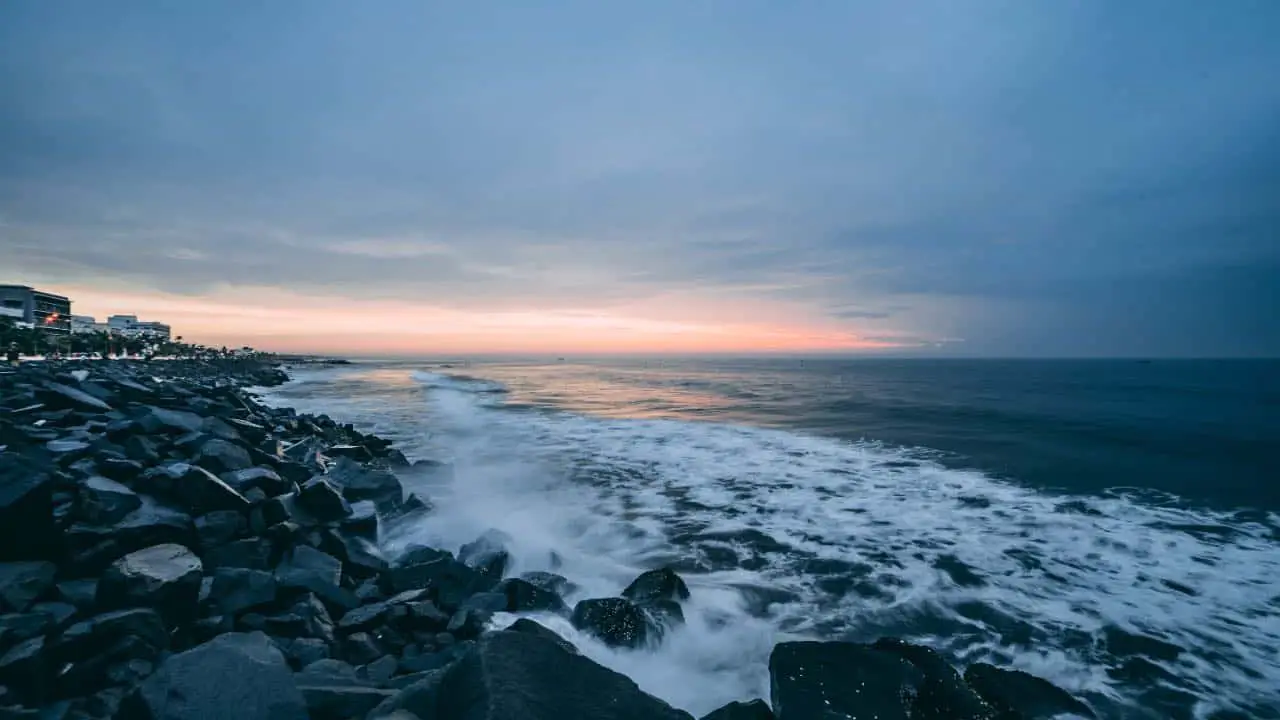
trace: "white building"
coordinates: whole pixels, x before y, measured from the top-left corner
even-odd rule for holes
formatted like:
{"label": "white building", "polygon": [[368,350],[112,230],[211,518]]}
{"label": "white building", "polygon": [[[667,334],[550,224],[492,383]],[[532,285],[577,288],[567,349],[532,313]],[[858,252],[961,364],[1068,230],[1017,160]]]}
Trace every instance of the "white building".
{"label": "white building", "polygon": [[98,323],[94,317],[81,315],[72,315],[70,328],[72,333],[79,334],[87,334],[97,332],[108,332],[110,327],[105,323]]}
{"label": "white building", "polygon": [[130,337],[143,336],[161,341],[166,341],[170,339],[171,330],[169,325],[163,323],[151,321],[139,321],[136,315],[113,315],[108,318],[107,325],[111,333]]}

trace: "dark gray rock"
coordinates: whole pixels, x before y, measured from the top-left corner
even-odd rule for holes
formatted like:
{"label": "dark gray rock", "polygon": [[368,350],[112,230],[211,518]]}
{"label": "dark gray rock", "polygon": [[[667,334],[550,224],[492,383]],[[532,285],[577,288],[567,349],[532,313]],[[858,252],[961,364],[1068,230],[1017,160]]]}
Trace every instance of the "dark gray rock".
{"label": "dark gray rock", "polygon": [[272,568],[274,549],[273,543],[265,538],[246,538],[204,551],[204,559],[208,567],[213,568],[234,567],[258,570],[268,570]]}
{"label": "dark gray rock", "polygon": [[317,476],[303,484],[298,494],[298,501],[304,509],[321,522],[333,522],[341,520],[352,514],[352,509],[343,496],[341,492],[321,476]]}
{"label": "dark gray rock", "polygon": [[159,462],[160,458],[159,450],[151,439],[143,435],[133,435],[124,440],[123,445],[126,455],[130,459],[146,465],[151,465]]}
{"label": "dark gray rock", "polygon": [[66,409],[91,413],[104,413],[112,410],[111,406],[99,399],[83,391],[64,385],[56,383],[47,383],[42,387],[37,389],[36,397],[48,408],[52,410]]}
{"label": "dark gray rock", "polygon": [[15,644],[39,636],[44,636],[53,630],[55,623],[53,617],[46,613],[35,611],[29,613],[12,613],[0,615],[0,653],[5,652]]}
{"label": "dark gray rock", "polygon": [[362,463],[372,461],[374,458],[372,454],[364,445],[333,445],[328,448],[327,453],[330,457],[339,458],[348,458]]}
{"label": "dark gray rock", "polygon": [[301,545],[294,548],[281,562],[275,570],[276,582],[283,588],[295,588],[309,590],[317,595],[328,604],[348,610],[358,607],[359,601],[352,592],[341,587],[342,563],[338,559],[309,546]]}
{"label": "dark gray rock", "polygon": [[509,578],[500,583],[497,590],[505,596],[506,600],[505,610],[513,612],[534,612],[539,611],[562,612],[568,609],[564,601],[556,592],[541,588],[525,580],[517,578]]}
{"label": "dark gray rock", "polygon": [[419,600],[426,595],[426,590],[409,590],[384,601],[368,604],[352,609],[343,616],[338,625],[338,629],[345,633],[352,633],[370,630],[387,622],[397,607],[407,605]]}
{"label": "dark gray rock", "polygon": [[395,674],[398,668],[398,659],[392,655],[386,655],[374,661],[357,669],[357,676],[381,687]]}
{"label": "dark gray rock", "polygon": [[34,602],[42,597],[52,589],[57,571],[57,566],[49,562],[14,562],[0,564],[0,611],[21,613],[26,611]]}
{"label": "dark gray rock", "polygon": [[918,694],[924,677],[914,665],[898,655],[861,644],[838,642],[785,642],[776,645],[770,656],[771,701],[777,720],[802,720],[832,716],[863,717],[885,720],[911,720],[910,700]]}
{"label": "dark gray rock", "polygon": [[325,658],[314,661],[305,665],[295,676],[296,682],[300,685],[366,685],[367,683],[358,677],[356,668],[350,664],[341,660]]}
{"label": "dark gray rock", "polygon": [[305,667],[315,662],[329,658],[330,648],[323,640],[316,638],[298,638],[296,639],[282,639],[277,641],[292,666],[298,668]]}
{"label": "dark gray rock", "polygon": [[[60,665],[59,681],[77,695],[104,684],[111,663],[135,659],[154,660],[169,648],[169,637],[163,621],[155,611],[143,607],[101,614],[72,625],[59,637],[51,649],[52,658]],[[76,688],[77,683],[93,687]]]}
{"label": "dark gray rock", "polygon": [[995,716],[994,710],[986,703],[964,682],[956,671],[941,655],[929,648],[912,644],[893,638],[881,638],[871,645],[876,649],[895,654],[907,660],[923,674],[923,680],[918,693],[911,703],[911,717],[915,720],[992,720]]}
{"label": "dark gray rock", "polygon": [[758,699],[748,702],[732,702],[703,717],[701,720],[775,720],[775,716],[769,706],[763,700]]}
{"label": "dark gray rock", "polygon": [[505,547],[514,540],[508,534],[491,528],[474,541],[461,547],[458,554],[458,560],[481,573],[497,580],[501,578],[505,572],[509,559],[509,554]]}
{"label": "dark gray rock", "polygon": [[45,700],[52,690],[50,686],[51,661],[46,650],[45,637],[34,637],[16,645],[0,656],[0,681],[14,691],[29,704],[37,704]]}
{"label": "dark gray rock", "polygon": [[985,663],[977,663],[965,669],[964,680],[977,694],[997,711],[999,720],[1011,720],[1015,718],[1029,720],[1049,720],[1061,714],[1069,713],[1089,718],[1097,717],[1089,707],[1066,691],[1041,678],[1021,671],[998,668]]}
{"label": "dark gray rock", "polygon": [[[330,645],[335,642],[334,623],[324,603],[314,594],[308,593],[297,601],[287,611],[263,618],[261,627],[273,635],[290,638],[301,638],[306,637],[319,639]],[[250,614],[241,617],[242,621],[250,617]]]}
{"label": "dark gray rock", "polygon": [[343,655],[351,663],[361,665],[373,662],[383,656],[385,652],[371,635],[367,633],[360,632],[348,636],[342,643]]}
{"label": "dark gray rock", "polygon": [[437,632],[445,630],[451,621],[451,617],[442,611],[433,602],[429,601],[411,602],[406,604],[407,616],[404,623],[414,631],[427,632]]}
{"label": "dark gray rock", "polygon": [[443,669],[457,661],[461,654],[453,648],[433,653],[425,653],[412,657],[402,658],[399,663],[399,671],[406,674],[414,674],[428,672]]}
{"label": "dark gray rock", "polygon": [[684,581],[670,567],[645,572],[639,576],[622,592],[622,596],[642,605],[662,600],[682,601],[689,598],[690,592]]}
{"label": "dark gray rock", "polygon": [[343,562],[345,571],[358,579],[368,578],[379,575],[390,567],[375,545],[362,537],[345,535],[344,531],[330,529],[323,531],[320,549],[338,558]]}
{"label": "dark gray rock", "polygon": [[92,608],[96,599],[97,580],[93,578],[83,578],[85,579],[70,580],[57,583],[57,595],[61,600],[74,606],[80,610],[84,611]]}
{"label": "dark gray rock", "polygon": [[457,662],[445,670],[434,693],[434,715],[423,715],[423,710],[432,710],[431,703],[415,705],[405,701],[387,709],[406,709],[427,717],[454,718],[520,718],[524,720],[560,720],[564,718],[591,718],[595,720],[692,720],[691,716],[641,691],[631,680],[580,655],[570,653],[556,643],[534,634],[500,631],[485,635]]}
{"label": "dark gray rock", "polygon": [[220,478],[235,490],[244,493],[252,489],[260,489],[269,496],[275,496],[291,492],[293,488],[293,483],[283,478],[275,471],[269,468],[260,467],[249,468],[221,474]]}
{"label": "dark gray rock", "polygon": [[148,496],[140,495],[142,505],[117,523],[105,525],[77,523],[66,531],[65,538],[75,570],[82,574],[98,573],[114,560],[130,552],[159,544],[170,543],[184,544],[192,542],[192,522],[189,516],[179,511],[164,507]]}
{"label": "dark gray rock", "polygon": [[51,472],[53,468],[44,460],[14,452],[0,452],[0,561],[57,559],[61,553],[61,536],[54,517],[53,506],[53,493],[55,482]]}
{"label": "dark gray rock", "polygon": [[480,573],[448,556],[429,562],[393,568],[383,575],[386,590],[393,592],[424,588],[429,589],[432,598],[440,608],[448,612],[455,610],[471,595],[489,590],[496,584],[496,580]]}
{"label": "dark gray rock", "polygon": [[126,717],[142,720],[211,720],[215,718],[234,718],[238,720],[309,720],[306,703],[283,656],[264,634],[229,633],[166,659],[155,673],[127,698],[121,708]]}
{"label": "dark gray rock", "polygon": [[410,545],[395,559],[394,567],[407,567],[431,562],[441,559],[454,559],[452,553],[422,545]]}
{"label": "dark gray rock", "polygon": [[119,521],[142,505],[142,499],[129,488],[117,481],[99,476],[94,476],[86,479],[80,488],[79,509],[80,516],[87,522],[97,524],[111,524]]}
{"label": "dark gray rock", "polygon": [[379,535],[379,518],[376,506],[372,501],[359,501],[349,505],[351,512],[341,523],[341,529],[344,535],[358,537],[373,542],[377,542]]}
{"label": "dark gray rock", "polygon": [[362,717],[371,710],[394,695],[395,691],[371,687],[348,685],[316,685],[300,683],[298,687],[304,697],[311,720],[344,720],[355,717]]}
{"label": "dark gray rock", "polygon": [[248,609],[270,604],[276,599],[277,583],[273,574],[265,571],[240,568],[220,568],[213,571],[211,597],[223,613],[236,614]]}
{"label": "dark gray rock", "polygon": [[194,524],[199,546],[203,551],[224,545],[238,538],[247,531],[247,523],[243,514],[234,510],[221,510],[205,514],[195,519]]}
{"label": "dark gray rock", "polygon": [[520,578],[540,588],[557,594],[562,597],[576,590],[577,586],[566,578],[556,573],[543,571],[533,571],[520,574]]}
{"label": "dark gray rock", "polygon": [[98,471],[106,478],[130,485],[141,475],[145,468],[141,462],[123,457],[118,457],[99,452],[96,462]]}
{"label": "dark gray rock", "polygon": [[254,464],[247,450],[232,442],[219,438],[214,438],[204,443],[193,458],[196,464],[214,474],[235,472],[252,468]]}
{"label": "dark gray rock", "polygon": [[464,640],[475,638],[482,633],[492,616],[492,612],[471,608],[464,608],[456,611],[446,627],[447,632],[459,639]]}
{"label": "dark gray rock", "polygon": [[175,462],[147,470],[139,479],[140,486],[146,491],[177,500],[196,515],[219,510],[247,511],[251,505],[245,497],[203,467],[181,462]]}
{"label": "dark gray rock", "polygon": [[[403,720],[417,718],[421,720],[442,720],[442,716],[438,713],[439,691],[446,671],[441,669],[422,673],[418,673],[413,676],[415,680],[378,705],[367,717],[371,720]],[[501,716],[493,715],[481,717],[491,717],[495,720]]]}
{"label": "dark gray rock", "polygon": [[538,623],[528,618],[520,618],[507,628],[507,631],[531,634],[538,636],[556,643],[568,652],[578,654],[577,648],[569,641],[553,631]]}
{"label": "dark gray rock", "polygon": [[228,423],[221,419],[216,417],[204,417],[201,430],[205,433],[213,437],[235,443],[241,442],[242,438],[238,431]]}
{"label": "dark gray rock", "polygon": [[599,598],[580,601],[575,607],[571,620],[575,628],[590,633],[609,646],[639,648],[659,640],[663,630],[643,608],[624,598]]}
{"label": "dark gray rock", "polygon": [[137,419],[138,424],[146,434],[157,434],[180,435],[199,431],[203,425],[203,418],[195,413],[149,406]]}
{"label": "dark gray rock", "polygon": [[192,620],[196,617],[203,568],[201,560],[184,546],[173,544],[164,544],[131,553],[112,564],[103,575],[97,586],[97,604],[103,608],[149,607],[158,611],[167,622],[178,624]]}
{"label": "dark gray rock", "polygon": [[397,504],[402,502],[404,491],[399,479],[388,470],[365,467],[348,458],[339,458],[329,470],[326,476],[328,480],[341,489],[345,498],[350,501],[370,500],[377,502]]}

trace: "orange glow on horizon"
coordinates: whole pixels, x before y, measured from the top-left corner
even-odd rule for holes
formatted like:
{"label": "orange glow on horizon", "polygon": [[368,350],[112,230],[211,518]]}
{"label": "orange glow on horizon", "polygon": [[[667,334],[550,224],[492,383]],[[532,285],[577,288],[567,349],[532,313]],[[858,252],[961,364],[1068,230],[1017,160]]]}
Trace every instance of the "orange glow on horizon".
{"label": "orange glow on horizon", "polygon": [[719,317],[746,315],[722,304],[709,302],[676,311],[599,310],[463,310],[402,302],[304,296],[273,289],[229,289],[198,297],[148,292],[115,293],[87,288],[64,287],[60,289],[73,299],[77,313],[98,317],[124,313],[168,323],[185,341],[217,346],[250,346],[269,351],[352,355],[470,353],[620,353],[730,353],[734,352],[873,351],[905,347],[909,344],[867,339],[834,322],[722,321]]}

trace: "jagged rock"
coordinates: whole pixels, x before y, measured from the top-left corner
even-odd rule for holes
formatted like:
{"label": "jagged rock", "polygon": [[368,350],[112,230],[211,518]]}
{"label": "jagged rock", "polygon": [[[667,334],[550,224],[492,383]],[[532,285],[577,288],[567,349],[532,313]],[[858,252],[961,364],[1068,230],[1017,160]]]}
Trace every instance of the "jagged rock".
{"label": "jagged rock", "polygon": [[200,559],[184,546],[173,544],[164,544],[131,553],[112,564],[102,576],[97,589],[97,604],[106,609],[133,607],[148,607],[156,609],[167,622],[178,624],[196,618],[203,567]]}
{"label": "jagged rock", "polygon": [[163,497],[175,498],[193,513],[202,514],[218,510],[248,511],[250,504],[245,497],[203,467],[182,462],[174,462],[146,470],[139,479],[140,486]]}
{"label": "jagged rock", "polygon": [[229,633],[166,659],[155,673],[127,698],[121,708],[126,717],[142,720],[211,720],[215,718],[234,718],[238,720],[308,720],[306,703],[281,652],[261,633]]}
{"label": "jagged rock", "polygon": [[156,407],[147,407],[144,413],[137,418],[138,424],[144,432],[150,435],[157,434],[180,435],[197,432],[203,427],[203,418],[195,413],[177,410],[172,410]]}
{"label": "jagged rock", "polygon": [[62,628],[80,612],[78,608],[68,603],[50,601],[37,603],[30,607],[30,613],[45,616],[49,621],[49,628],[53,630]]}
{"label": "jagged rock", "polygon": [[0,615],[0,653],[4,652],[17,643],[28,640],[34,637],[47,635],[53,628],[55,623],[53,617],[46,613],[34,611],[30,613],[12,613]]}
{"label": "jagged rock", "polygon": [[488,590],[495,584],[495,580],[478,572],[466,565],[446,556],[430,562],[392,568],[383,577],[389,592],[402,592],[406,590],[425,588],[430,590],[432,599],[445,611],[456,610],[470,595]]}
{"label": "jagged rock", "polygon": [[129,552],[164,543],[188,544],[192,539],[192,520],[187,514],[162,506],[149,496],[141,495],[142,505],[117,523],[104,525],[77,523],[66,531],[66,540],[75,571],[84,574],[100,572],[106,565]]}
{"label": "jagged rock", "polygon": [[267,431],[262,425],[246,420],[238,418],[229,418],[225,421],[231,427],[242,437],[252,443],[259,443],[266,439],[268,435]]}
{"label": "jagged rock", "polygon": [[662,600],[678,601],[688,599],[690,595],[689,589],[681,577],[668,567],[644,572],[639,576],[622,592],[622,596],[642,605]]}
{"label": "jagged rock", "polygon": [[398,662],[396,657],[392,655],[386,655],[357,669],[357,676],[381,687],[395,674],[398,668]]}
{"label": "jagged rock", "polygon": [[322,685],[300,684],[299,689],[304,696],[311,720],[347,720],[347,718],[362,717],[371,710],[394,695],[396,691],[355,685]]}
{"label": "jagged rock", "polygon": [[565,602],[557,593],[544,589],[525,580],[517,578],[508,578],[499,584],[497,590],[506,596],[506,611],[515,612],[533,612],[540,611],[561,612],[567,609]]}
{"label": "jagged rock", "polygon": [[875,717],[881,720],[911,720],[910,700],[919,693],[924,675],[912,664],[898,655],[865,645],[845,642],[806,642],[782,642],[774,647],[769,660],[772,705],[778,720],[804,720],[837,715],[851,717]]}
{"label": "jagged rock", "polygon": [[505,629],[508,631],[532,634],[554,642],[571,654],[578,654],[577,648],[569,641],[553,631],[538,623],[528,618],[521,618]]}
{"label": "jagged rock", "polygon": [[775,720],[775,716],[769,706],[763,700],[758,699],[748,702],[731,702],[705,716],[700,720]]}
{"label": "jagged rock", "polygon": [[502,578],[509,560],[509,554],[505,546],[513,541],[511,536],[501,531],[491,529],[472,542],[462,546],[458,554],[459,561],[496,580]]}
{"label": "jagged rock", "polygon": [[282,639],[276,641],[283,651],[293,667],[305,667],[317,661],[329,658],[330,650],[328,644],[317,638],[298,638],[296,639]]}
{"label": "jagged rock", "polygon": [[146,465],[150,465],[159,462],[160,456],[158,449],[150,439],[143,435],[130,435],[124,442],[125,453],[128,458]]}
{"label": "jagged rock", "polygon": [[196,464],[215,474],[240,471],[251,468],[254,464],[247,450],[232,442],[219,438],[214,438],[204,443],[194,458]]}
{"label": "jagged rock", "polygon": [[1061,714],[1070,713],[1089,718],[1097,717],[1089,707],[1066,691],[1039,677],[1017,670],[1003,669],[984,663],[977,663],[965,669],[964,680],[977,694],[997,711],[999,720],[1049,720]]}
{"label": "jagged rock", "polygon": [[462,646],[455,646],[438,652],[421,654],[413,657],[402,658],[399,663],[399,671],[406,674],[418,674],[443,669],[455,662],[464,652],[460,652],[456,649]]}
{"label": "jagged rock", "polygon": [[662,636],[662,629],[644,609],[629,600],[622,598],[599,598],[580,601],[575,607],[571,620],[574,627],[592,634],[609,646],[638,648],[657,641]]}
{"label": "jagged rock", "polygon": [[369,630],[385,623],[396,608],[419,600],[426,595],[426,590],[419,589],[406,591],[384,601],[360,606],[349,611],[343,616],[338,625],[339,630],[345,633],[351,633]]}
{"label": "jagged rock", "polygon": [[351,515],[352,509],[339,490],[334,487],[320,475],[303,484],[298,494],[297,500],[304,509],[321,522],[332,522],[341,520]]}
{"label": "jagged rock", "polygon": [[402,502],[404,490],[399,480],[392,472],[377,468],[367,468],[348,458],[340,457],[328,471],[327,479],[341,489],[344,497],[350,501],[371,500],[377,502],[389,502],[395,504]]}
{"label": "jagged rock", "polygon": [[299,545],[276,567],[275,576],[278,584],[284,588],[297,588],[309,590],[319,596],[327,603],[349,610],[358,606],[359,602],[351,592],[341,587],[342,563],[337,558],[305,545]]}
{"label": "jagged rock", "polygon": [[445,670],[433,694],[435,715],[427,715],[433,703],[422,704],[394,698],[377,711],[406,709],[426,717],[454,718],[471,717],[498,718],[520,718],[524,720],[560,720],[564,718],[591,718],[597,720],[692,720],[691,716],[641,691],[631,680],[580,655],[570,653],[558,644],[538,635],[515,632],[500,631],[485,635],[456,663]]}
{"label": "jagged rock", "polygon": [[247,529],[247,524],[242,513],[232,510],[222,510],[205,514],[195,519],[194,524],[199,545],[202,549],[207,550],[226,544],[240,537]]}
{"label": "jagged rock", "polygon": [[276,580],[273,574],[265,571],[240,568],[219,568],[213,572],[211,597],[221,611],[228,614],[236,614],[248,609],[268,604],[275,600],[277,588]]}
{"label": "jagged rock", "polygon": [[556,573],[543,571],[532,571],[521,574],[520,578],[540,588],[557,594],[563,597],[577,589],[576,585],[563,576]]}
{"label": "jagged rock", "polygon": [[904,658],[919,670],[924,678],[918,694],[911,702],[911,717],[915,720],[992,720],[995,714],[992,708],[986,703],[964,682],[956,671],[941,655],[929,648],[912,644],[893,638],[881,638],[871,645],[876,649],[892,653]]}
{"label": "jagged rock", "polygon": [[212,568],[236,567],[258,570],[271,570],[274,551],[273,543],[265,538],[247,538],[222,545],[205,551],[204,558],[207,565]]}
{"label": "jagged rock", "polygon": [[269,468],[261,467],[253,467],[245,469],[224,473],[219,477],[230,486],[243,494],[253,489],[260,489],[269,496],[275,496],[291,492],[293,487],[291,482],[283,478],[275,471]]}
{"label": "jagged rock", "polygon": [[85,521],[96,524],[111,524],[119,521],[142,505],[142,499],[129,488],[114,480],[99,476],[94,476],[86,479],[80,488],[80,499],[79,512]]}
{"label": "jagged rock", "polygon": [[[144,658],[154,658],[169,647],[169,637],[162,618],[153,610],[145,608],[134,608],[126,610],[104,613],[72,625],[58,638],[52,649],[53,656],[60,663],[81,663],[103,657],[111,658],[127,647],[131,653]],[[132,643],[121,643],[128,640],[136,641]]]}
{"label": "jagged rock", "polygon": [[366,578],[378,575],[388,568],[388,564],[383,558],[375,545],[362,537],[346,535],[342,532],[330,529],[323,532],[320,549],[340,559],[344,564],[344,568],[347,573],[358,578]]}
{"label": "jagged rock", "polygon": [[56,383],[47,383],[42,387],[37,389],[36,397],[47,407],[54,410],[67,409],[91,413],[108,412],[112,410],[111,406],[87,393],[68,386]]}
{"label": "jagged rock", "polygon": [[350,504],[350,514],[341,522],[341,528],[344,535],[363,538],[372,542],[377,542],[379,530],[379,518],[375,504],[371,501],[361,501]]}
{"label": "jagged rock", "polygon": [[359,685],[364,684],[357,675],[356,668],[349,663],[336,659],[325,658],[308,663],[295,675],[295,679],[299,685]]}
{"label": "jagged rock", "polygon": [[21,613],[26,611],[34,602],[46,594],[54,585],[57,568],[52,562],[14,562],[12,563],[0,563],[0,611]]}
{"label": "jagged rock", "polygon": [[368,633],[359,632],[348,636],[343,642],[343,655],[354,664],[363,664],[375,661],[384,654],[383,650]]}
{"label": "jagged rock", "polygon": [[56,558],[60,555],[60,534],[53,515],[53,493],[55,482],[47,462],[15,452],[0,452],[0,561],[15,560],[40,560]]}
{"label": "jagged rock", "polygon": [[51,667],[51,662],[46,652],[45,638],[37,636],[16,645],[0,656],[0,682],[6,685],[30,704],[41,703],[50,693],[49,680]]}
{"label": "jagged rock", "polygon": [[[371,720],[405,720],[406,716],[411,720],[422,718],[429,720],[440,718],[437,710],[440,686],[446,671],[442,668],[432,671],[414,674],[415,681],[400,688],[395,694],[378,705],[367,717]],[[500,716],[488,716],[496,718]]]}
{"label": "jagged rock", "polygon": [[127,484],[132,484],[141,474],[144,470],[143,464],[139,461],[107,454],[103,451],[99,451],[96,462],[98,471],[106,478]]}
{"label": "jagged rock", "polygon": [[215,417],[205,417],[202,424],[201,430],[205,433],[213,437],[235,443],[239,443],[242,439],[239,433],[231,425],[219,418]]}
{"label": "jagged rock", "polygon": [[409,545],[395,561],[395,567],[406,567],[426,563],[445,558],[454,560],[452,553],[422,545]]}
{"label": "jagged rock", "polygon": [[[335,640],[333,620],[324,603],[314,594],[308,593],[296,602],[288,611],[263,618],[262,628],[277,636],[292,638],[312,637],[320,639],[331,645]],[[242,621],[250,616],[244,615]]]}
{"label": "jagged rock", "polygon": [[57,583],[57,595],[61,600],[70,604],[83,611],[92,608],[96,595],[97,580],[93,578],[83,578],[85,579],[70,580]]}

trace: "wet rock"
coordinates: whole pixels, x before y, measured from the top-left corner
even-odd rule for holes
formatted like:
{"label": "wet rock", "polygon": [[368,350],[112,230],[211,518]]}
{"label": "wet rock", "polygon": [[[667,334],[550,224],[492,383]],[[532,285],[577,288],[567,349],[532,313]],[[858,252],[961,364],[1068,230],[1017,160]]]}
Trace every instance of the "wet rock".
{"label": "wet rock", "polygon": [[193,513],[200,514],[221,510],[247,511],[250,504],[246,498],[203,467],[180,462],[176,462],[146,470],[139,479],[140,486],[146,491],[177,500]]}
{"label": "wet rock", "polygon": [[703,717],[701,720],[775,720],[775,716],[769,706],[763,700],[758,699],[748,702],[732,702]]}
{"label": "wet rock", "polygon": [[150,435],[158,434],[181,435],[200,431],[203,425],[203,417],[191,412],[154,407],[147,407],[143,413],[137,418],[137,422],[144,432]]}
{"label": "wet rock", "polygon": [[308,590],[316,594],[327,603],[349,610],[358,606],[359,602],[351,592],[341,587],[342,563],[337,558],[305,545],[301,545],[294,548],[275,570],[276,581],[283,588],[296,588]]}
{"label": "wet rock", "polygon": [[915,666],[898,655],[861,644],[838,642],[783,642],[774,647],[769,660],[772,705],[778,720],[797,720],[833,716],[878,718],[882,720],[911,720],[910,700],[918,693],[924,677]]}
{"label": "wet rock", "polygon": [[258,633],[230,633],[166,659],[155,673],[127,698],[121,708],[126,717],[142,720],[210,720],[214,718],[234,718],[238,720],[308,720],[306,703],[283,656],[264,634]]}
{"label": "wet rock", "polygon": [[451,617],[443,612],[432,601],[425,601],[406,603],[405,608],[408,613],[405,624],[413,630],[435,632],[445,630],[451,621]]}
{"label": "wet rock", "polygon": [[640,648],[651,642],[657,642],[663,631],[641,607],[624,598],[600,598],[584,600],[578,603],[574,609],[571,620],[574,627],[595,636],[609,646],[618,647]]}
{"label": "wet rock", "polygon": [[348,458],[362,463],[370,461],[374,459],[372,453],[365,447],[361,445],[333,445],[328,448],[327,454],[332,457],[337,458]]}
{"label": "wet rock", "polygon": [[348,458],[338,458],[337,462],[328,470],[327,479],[342,490],[344,497],[350,501],[371,500],[375,502],[386,502],[397,504],[402,501],[404,491],[399,479],[389,471],[377,468],[367,468]]}
{"label": "wet rock", "polygon": [[267,538],[246,538],[204,551],[204,559],[208,567],[215,568],[233,567],[260,570],[268,570],[272,568],[274,549],[273,544]]}
{"label": "wet rock", "polygon": [[52,589],[57,571],[57,566],[49,562],[14,562],[0,564],[0,611],[21,613],[26,611],[34,602],[42,597]]}
{"label": "wet rock", "polygon": [[339,490],[333,486],[320,475],[303,484],[298,494],[297,500],[304,509],[321,522],[333,522],[341,520],[352,514],[352,509]]}
{"label": "wet rock", "polygon": [[164,544],[131,553],[112,564],[103,575],[97,586],[97,604],[103,608],[148,607],[156,609],[167,622],[177,624],[194,619],[197,615],[197,607],[203,568],[201,560],[185,547],[174,544]]}
{"label": "wet rock", "polygon": [[432,599],[445,611],[456,610],[470,595],[488,590],[496,584],[493,579],[478,572],[466,565],[447,556],[430,562],[392,568],[383,577],[389,592],[398,592],[425,588],[430,590]]}
{"label": "wet rock", "polygon": [[536,571],[521,573],[520,578],[544,590],[556,593],[562,597],[576,590],[577,586],[562,575],[552,572]]}
{"label": "wet rock", "polygon": [[1022,671],[1003,669],[984,663],[977,663],[965,669],[964,680],[977,694],[997,711],[999,720],[1022,718],[1026,720],[1048,720],[1060,714],[1071,713],[1089,718],[1096,717],[1089,707],[1068,693],[1046,680]]}
{"label": "wet rock", "polygon": [[377,547],[369,541],[357,536],[349,536],[340,531],[329,529],[323,533],[320,546],[321,550],[338,558],[343,562],[345,572],[359,579],[372,577],[380,574],[388,568],[388,564],[383,558]]}
{"label": "wet rock", "polygon": [[341,522],[341,529],[344,535],[362,538],[372,542],[377,542],[379,530],[379,518],[375,504],[371,501],[361,501],[350,504],[350,514]]}
{"label": "wet rock", "polygon": [[387,622],[396,608],[418,601],[426,595],[426,590],[408,590],[382,602],[376,602],[355,608],[346,613],[341,619],[338,625],[340,632],[351,633],[370,630]]}
{"label": "wet rock", "polygon": [[[436,686],[433,700],[424,696],[416,702],[396,698],[378,710],[406,709],[427,717],[451,718],[456,717],[519,718],[523,720],[560,720],[564,718],[591,718],[597,720],[692,720],[691,716],[643,692],[629,679],[538,635],[516,632],[499,631],[482,637],[461,659],[446,670]],[[427,715],[433,704],[436,715]]]}
{"label": "wet rock", "polygon": [[500,583],[497,590],[505,596],[506,602],[505,610],[512,612],[534,612],[538,611],[561,612],[567,609],[565,602],[557,593],[544,589],[525,580],[517,578],[510,578]]}
{"label": "wet rock", "polygon": [[995,716],[994,710],[985,702],[964,682],[956,671],[940,654],[929,648],[912,644],[893,638],[881,638],[871,645],[876,649],[894,654],[907,660],[922,673],[923,679],[918,693],[911,703],[911,717],[915,720],[992,720]]}
{"label": "wet rock", "polygon": [[204,443],[194,458],[195,463],[199,466],[214,474],[234,472],[251,468],[254,464],[247,450],[232,442],[217,437]]}
{"label": "wet rock", "polygon": [[44,461],[15,452],[0,452],[0,561],[56,559],[60,553],[60,534],[53,515],[53,493],[55,482],[50,472],[52,468]]}
{"label": "wet rock", "polygon": [[206,550],[224,545],[240,537],[247,529],[247,524],[242,513],[232,510],[222,510],[209,513],[196,518],[194,524],[197,538],[200,548]]}
{"label": "wet rock", "polygon": [[92,413],[103,413],[111,411],[111,406],[87,393],[68,386],[56,383],[47,383],[37,390],[36,398],[51,410],[67,409],[77,411]]}
{"label": "wet rock", "polygon": [[505,630],[512,632],[517,632],[535,635],[555,643],[571,654],[578,654],[577,648],[569,641],[553,631],[538,623],[528,618],[519,618]]}
{"label": "wet rock", "polygon": [[291,492],[293,488],[292,482],[283,478],[275,471],[269,468],[260,467],[249,468],[221,474],[220,478],[232,488],[243,494],[253,489],[260,489],[269,496],[277,496]]}
{"label": "wet rock", "polygon": [[277,589],[276,579],[271,572],[241,568],[219,568],[213,572],[211,597],[223,613],[236,614],[248,609],[269,604],[275,600]]}
{"label": "wet rock", "polygon": [[87,478],[80,488],[79,514],[85,521],[96,524],[111,524],[119,521],[142,505],[142,501],[136,493],[121,483],[101,476]]}
{"label": "wet rock", "polygon": [[505,547],[513,541],[509,535],[501,531],[491,529],[472,542],[462,546],[458,554],[458,560],[483,574],[495,579],[500,579],[505,572],[509,559],[509,554]]}
{"label": "wet rock", "polygon": [[689,590],[683,579],[669,567],[645,572],[639,576],[622,592],[622,596],[642,605],[662,600],[680,601],[690,598]]}

